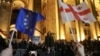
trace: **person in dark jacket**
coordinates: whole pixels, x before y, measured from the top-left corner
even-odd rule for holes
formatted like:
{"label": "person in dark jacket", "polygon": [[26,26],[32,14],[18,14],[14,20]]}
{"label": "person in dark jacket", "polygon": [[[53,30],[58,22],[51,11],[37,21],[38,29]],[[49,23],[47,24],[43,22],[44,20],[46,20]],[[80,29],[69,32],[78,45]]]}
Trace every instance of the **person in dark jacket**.
{"label": "person in dark jacket", "polygon": [[45,45],[48,49],[48,47],[53,47],[54,45],[54,39],[51,32],[49,31],[47,34],[46,38],[45,36]]}
{"label": "person in dark jacket", "polygon": [[[54,45],[54,39],[51,32],[49,31],[47,34],[46,38],[45,36],[45,46],[47,50],[47,56],[51,55],[52,51],[53,53]],[[53,55],[52,54],[52,56],[53,56]]]}

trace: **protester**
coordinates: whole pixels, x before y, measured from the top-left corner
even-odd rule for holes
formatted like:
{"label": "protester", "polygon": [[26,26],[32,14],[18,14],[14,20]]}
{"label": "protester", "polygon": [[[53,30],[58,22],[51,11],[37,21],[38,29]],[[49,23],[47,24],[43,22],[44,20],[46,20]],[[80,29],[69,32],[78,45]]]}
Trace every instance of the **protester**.
{"label": "protester", "polygon": [[11,44],[9,47],[5,49],[1,52],[0,56],[13,56],[13,50]]}
{"label": "protester", "polygon": [[50,31],[46,34],[48,35],[45,37],[45,46],[48,48],[46,49],[51,48],[54,46],[54,39],[51,32]]}
{"label": "protester", "polygon": [[45,54],[49,56],[52,55],[53,56],[53,54],[50,54],[54,52],[54,39],[51,32],[49,31],[47,34],[47,36],[45,36],[45,46],[47,50],[47,54]]}
{"label": "protester", "polygon": [[5,39],[3,39],[3,38],[0,34],[0,56],[12,56],[12,51],[13,53],[12,48],[11,44],[8,48],[7,46],[7,42],[6,44]]}
{"label": "protester", "polygon": [[77,56],[85,56],[84,46],[80,43],[78,42],[76,42],[76,48],[77,48],[76,52]]}

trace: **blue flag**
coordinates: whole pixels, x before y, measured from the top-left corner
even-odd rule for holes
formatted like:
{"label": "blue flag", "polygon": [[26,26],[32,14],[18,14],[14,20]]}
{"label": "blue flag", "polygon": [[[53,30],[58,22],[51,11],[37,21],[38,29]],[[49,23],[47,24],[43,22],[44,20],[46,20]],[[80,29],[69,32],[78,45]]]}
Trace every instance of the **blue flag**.
{"label": "blue flag", "polygon": [[27,34],[29,36],[33,36],[35,28],[36,22],[39,21],[44,18],[40,13],[34,12],[31,11],[23,8],[21,8],[18,16],[16,22],[16,26],[15,26],[17,30],[18,30],[23,33]]}

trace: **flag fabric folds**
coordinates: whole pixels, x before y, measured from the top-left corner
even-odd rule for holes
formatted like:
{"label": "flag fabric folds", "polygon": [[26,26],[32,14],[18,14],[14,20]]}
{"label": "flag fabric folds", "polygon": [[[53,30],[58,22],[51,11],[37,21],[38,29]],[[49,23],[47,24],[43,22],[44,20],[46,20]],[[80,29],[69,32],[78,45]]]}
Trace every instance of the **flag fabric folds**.
{"label": "flag fabric folds", "polygon": [[62,20],[63,23],[69,22],[75,20],[75,18],[73,14],[68,5],[64,3],[60,0],[58,0],[59,8],[60,13]]}
{"label": "flag fabric folds", "polygon": [[84,2],[80,4],[72,8],[74,8],[74,9],[77,13],[81,21],[86,22],[84,23],[89,23],[97,21],[96,20],[93,14],[90,10],[91,9],[87,6],[86,2]]}
{"label": "flag fabric folds", "polygon": [[86,23],[89,23],[97,21],[96,20],[93,15],[93,14],[90,10],[86,3],[87,2],[84,2],[78,5],[74,6],[72,6],[68,4],[63,3],[61,0],[58,0],[59,8],[62,20],[63,23],[69,22],[75,20],[80,20]]}
{"label": "flag fabric folds", "polygon": [[22,8],[20,8],[20,11],[16,21],[16,26],[15,26],[17,30],[18,30],[23,33],[27,34],[29,36],[33,36],[35,28],[36,22],[44,18],[41,14],[37,12],[33,12],[29,10]]}

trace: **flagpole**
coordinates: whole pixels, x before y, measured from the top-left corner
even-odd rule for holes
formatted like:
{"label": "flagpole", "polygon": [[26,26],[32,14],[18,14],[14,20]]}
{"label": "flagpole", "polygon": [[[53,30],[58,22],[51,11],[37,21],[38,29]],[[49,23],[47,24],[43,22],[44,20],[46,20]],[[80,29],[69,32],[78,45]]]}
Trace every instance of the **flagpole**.
{"label": "flagpole", "polygon": [[[75,36],[73,31],[70,21],[69,24],[68,23],[72,36],[73,40],[76,42]],[[67,18],[67,20],[68,20],[68,19]]]}
{"label": "flagpole", "polygon": [[[66,15],[67,21],[70,23],[68,23],[72,36],[72,37],[75,43],[76,41],[75,36],[71,25],[68,15]],[[66,14],[65,9],[64,11],[65,13],[63,14]]]}
{"label": "flagpole", "polygon": [[36,30],[42,34],[44,34],[44,32],[41,32],[39,29],[35,28],[35,30]]}
{"label": "flagpole", "polygon": [[9,45],[10,47],[13,39],[13,38],[15,31],[14,29],[11,35],[11,37],[9,41]]}
{"label": "flagpole", "polygon": [[[72,29],[70,22],[68,15],[67,16],[64,8],[64,13],[66,16],[66,18],[69,23],[68,23],[72,36],[72,37],[74,41],[75,43],[76,41],[73,30]],[[63,4],[61,0],[59,0],[59,3],[62,5],[60,6],[64,6],[61,4]]]}
{"label": "flagpole", "polygon": [[[75,36],[73,30],[70,22],[68,18],[69,18],[67,14],[66,16],[68,23],[72,36],[73,40],[76,42]],[[65,10],[63,11],[65,12]],[[66,13],[64,13],[64,14],[65,14]]]}
{"label": "flagpole", "polygon": [[[78,25],[79,31],[77,32],[80,32],[79,35],[79,41],[81,41],[81,29],[80,30],[81,26],[80,27],[81,23],[79,20]],[[79,0],[74,1],[76,2],[76,5],[80,4],[81,1]],[[84,3],[84,0],[83,1]]]}

